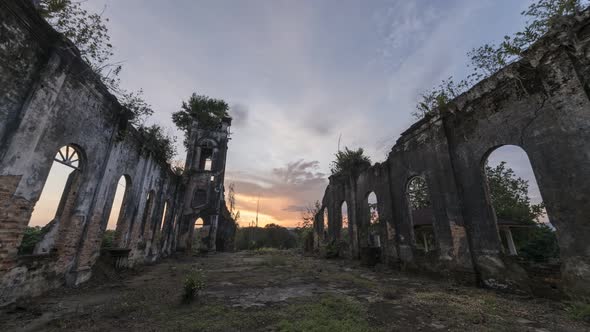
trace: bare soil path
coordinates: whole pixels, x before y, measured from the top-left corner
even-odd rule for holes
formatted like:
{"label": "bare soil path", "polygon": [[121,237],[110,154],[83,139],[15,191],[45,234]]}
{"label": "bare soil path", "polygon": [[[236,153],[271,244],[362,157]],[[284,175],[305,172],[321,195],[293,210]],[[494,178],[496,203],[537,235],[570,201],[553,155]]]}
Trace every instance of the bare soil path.
{"label": "bare soil path", "polygon": [[[534,331],[590,331],[590,325],[570,319],[566,311],[566,304],[537,298],[500,294],[488,291],[391,271],[376,271],[359,267],[357,262],[338,260],[322,260],[279,251],[263,251],[216,254],[202,257],[171,258],[118,278],[92,281],[78,289],[61,288],[38,298],[0,310],[0,331],[268,331]],[[196,268],[204,269],[206,276],[206,287],[197,300],[189,304],[181,303],[183,282],[188,272]]]}

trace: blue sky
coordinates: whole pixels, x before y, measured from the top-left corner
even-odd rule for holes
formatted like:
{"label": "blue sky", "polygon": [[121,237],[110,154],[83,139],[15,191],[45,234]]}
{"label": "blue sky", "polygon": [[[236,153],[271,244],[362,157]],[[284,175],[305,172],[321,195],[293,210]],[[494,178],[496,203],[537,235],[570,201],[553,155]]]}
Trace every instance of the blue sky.
{"label": "blue sky", "polygon": [[[321,198],[326,184],[329,166],[341,135],[341,146],[363,147],[374,161],[382,161],[401,132],[414,122],[411,115],[420,94],[450,75],[460,79],[467,73],[465,53],[470,49],[518,30],[523,26],[523,19],[519,14],[530,2],[525,0],[389,0],[318,0],[310,1],[250,0],[185,1],[125,0],[90,0],[83,5],[93,11],[104,11],[115,50],[114,61],[124,61],[123,86],[129,89],[144,89],[146,98],[156,111],[150,122],[160,123],[178,137],[179,159],[183,159],[182,134],[176,131],[170,116],[192,92],[225,99],[231,105],[234,122],[227,167],[227,182],[235,182],[243,225],[251,220],[257,196],[261,196],[262,223],[277,222],[291,227],[299,221],[301,207]],[[523,168],[526,162],[509,151],[506,158],[514,160],[510,165],[524,178],[533,178],[530,169]]]}

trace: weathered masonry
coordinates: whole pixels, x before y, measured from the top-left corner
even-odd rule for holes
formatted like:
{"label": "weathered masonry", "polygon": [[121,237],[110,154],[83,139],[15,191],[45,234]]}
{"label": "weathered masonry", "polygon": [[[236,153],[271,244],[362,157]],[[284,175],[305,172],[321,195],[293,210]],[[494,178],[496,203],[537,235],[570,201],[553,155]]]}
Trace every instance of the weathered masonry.
{"label": "weathered masonry", "polygon": [[[101,255],[115,256],[117,267],[152,262],[177,250],[190,250],[193,242],[193,228],[197,218],[202,217],[207,228],[199,247],[203,251],[231,249],[235,225],[225,207],[223,182],[229,130],[231,119],[227,118],[215,130],[203,130],[194,122],[190,135],[186,171],[183,176],[173,174],[169,165],[157,158],[128,121],[129,114],[93,73],[70,42],[61,38],[37,13],[28,1],[0,0],[0,306],[25,296],[31,296],[64,284],[77,285],[90,278],[93,265]],[[46,182],[54,160],[67,167],[70,172],[54,218],[44,229],[41,241],[36,245],[32,254],[18,254],[23,234]],[[111,210],[118,181],[125,178],[125,191],[115,233],[114,249],[100,251],[101,243]]]}
{"label": "weathered masonry", "polygon": [[[324,195],[322,211],[316,216],[314,242],[317,249],[342,238],[342,206],[344,201],[348,210],[348,256],[366,259],[372,238],[370,229],[367,196],[372,192],[376,193],[379,216],[378,230],[383,260],[388,263],[470,279],[490,288],[529,290],[532,276],[502,249],[495,212],[491,204],[484,172],[484,161],[491,152],[504,145],[517,145],[528,154],[550,220],[556,228],[561,258],[561,288],[570,295],[590,296],[590,25],[590,12],[586,11],[582,16],[564,19],[527,51],[523,59],[506,67],[448,104],[438,115],[420,120],[402,134],[383,163],[368,166],[354,174],[332,176]],[[408,183],[417,176],[426,180],[430,195],[434,248],[427,250],[429,239],[417,238],[408,200]]]}

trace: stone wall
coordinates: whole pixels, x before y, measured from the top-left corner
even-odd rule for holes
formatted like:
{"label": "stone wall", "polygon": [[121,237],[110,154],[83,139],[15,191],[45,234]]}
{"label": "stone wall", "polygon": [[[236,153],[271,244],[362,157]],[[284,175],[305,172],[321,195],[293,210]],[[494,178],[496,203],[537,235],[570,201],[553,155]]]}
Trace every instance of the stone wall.
{"label": "stone wall", "polygon": [[[35,295],[63,284],[77,285],[89,279],[92,267],[99,257],[101,244],[107,225],[119,179],[123,176],[127,184],[115,236],[115,246],[129,251],[127,265],[151,262],[176,251],[186,183],[193,183],[190,174],[183,177],[174,174],[168,164],[158,159],[142,141],[139,134],[128,122],[129,113],[106,88],[83,60],[75,46],[55,32],[38,14],[28,1],[0,0],[0,306],[22,297]],[[55,218],[47,227],[41,243],[32,255],[19,255],[18,248],[36,203],[40,196],[57,152],[65,146],[77,153],[79,160],[69,178]],[[223,185],[217,198],[223,201]]]}
{"label": "stone wall", "polygon": [[[504,145],[520,146],[529,156],[550,219],[556,228],[561,252],[562,289],[570,295],[590,295],[590,193],[590,100],[588,94],[590,12],[585,12],[582,16],[563,19],[545,36],[528,50],[523,58],[481,82],[445,106],[438,114],[419,121],[400,136],[385,162],[361,170],[356,174],[332,176],[322,203],[328,211],[329,236],[323,243],[340,239],[340,205],[346,200],[349,210],[351,246],[348,254],[357,258],[367,244],[367,195],[372,191],[377,194],[381,237],[385,261],[390,264],[434,272],[444,275],[465,276],[484,286],[505,290],[528,291],[533,280],[513,258],[504,254],[499,235],[495,213],[491,205],[484,173],[484,162],[494,149]],[[426,179],[435,220],[433,225],[436,241],[436,249],[425,254],[417,250],[407,192],[408,183],[416,175]],[[316,217],[316,238],[323,238],[323,209]]]}

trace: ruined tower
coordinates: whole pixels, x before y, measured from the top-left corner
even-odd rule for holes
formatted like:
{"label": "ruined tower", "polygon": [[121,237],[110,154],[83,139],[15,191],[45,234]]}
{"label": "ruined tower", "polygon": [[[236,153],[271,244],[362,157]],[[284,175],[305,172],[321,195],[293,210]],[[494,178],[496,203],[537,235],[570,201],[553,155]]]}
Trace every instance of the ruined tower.
{"label": "ruined tower", "polygon": [[[218,233],[220,217],[226,209],[224,194],[224,181],[227,150],[230,132],[231,118],[226,116],[216,128],[205,128],[199,125],[198,120],[193,120],[187,141],[187,154],[184,179],[185,185],[185,192],[183,205],[182,220],[177,248],[189,252],[194,249],[204,252],[217,251],[216,245],[222,239],[218,239]],[[199,248],[193,248],[195,244]]]}

